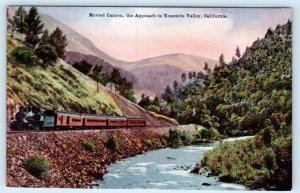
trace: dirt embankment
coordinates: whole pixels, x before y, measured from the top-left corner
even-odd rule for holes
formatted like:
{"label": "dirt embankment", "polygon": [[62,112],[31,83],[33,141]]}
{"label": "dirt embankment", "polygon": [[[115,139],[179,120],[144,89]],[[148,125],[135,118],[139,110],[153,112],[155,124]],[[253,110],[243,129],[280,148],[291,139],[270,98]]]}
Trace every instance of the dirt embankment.
{"label": "dirt embankment", "polygon": [[[149,128],[147,129],[124,129],[99,131],[70,131],[48,132],[41,132],[19,133],[8,134],[7,139],[7,185],[14,187],[56,187],[75,188],[88,187],[94,182],[105,174],[107,165],[124,158],[139,154],[152,149],[147,149],[144,143],[145,140],[158,141],[162,142],[159,148],[164,147],[162,137],[168,130],[168,128]],[[33,155],[39,155],[46,158],[49,165],[49,176],[45,179],[40,179],[33,176],[24,169],[24,160]],[[92,152],[83,148],[83,141],[93,141],[96,145],[96,151]],[[113,135],[119,145],[119,150],[113,150],[108,147],[107,142]]]}

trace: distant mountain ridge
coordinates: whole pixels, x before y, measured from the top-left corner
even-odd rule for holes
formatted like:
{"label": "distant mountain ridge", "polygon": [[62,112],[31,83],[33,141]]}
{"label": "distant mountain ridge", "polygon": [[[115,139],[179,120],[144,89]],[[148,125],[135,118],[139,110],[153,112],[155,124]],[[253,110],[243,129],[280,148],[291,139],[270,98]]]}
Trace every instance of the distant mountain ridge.
{"label": "distant mountain ridge", "polygon": [[212,65],[217,64],[217,61],[212,59],[207,58],[198,56],[179,53],[175,53],[177,54],[170,54],[143,59],[135,62],[132,62],[124,66],[124,69],[128,70],[128,71],[151,66],[156,66],[168,64],[168,65],[173,66],[184,71],[202,71],[204,67],[204,63],[207,61],[208,65]]}
{"label": "distant mountain ridge", "polygon": [[102,69],[105,73],[110,74],[113,70],[114,68],[119,69],[120,72],[122,76],[126,78],[127,80],[131,82],[135,85],[137,85],[138,81],[138,79],[135,75],[128,71],[122,69],[113,65],[99,57],[92,55],[83,54],[78,52],[70,51],[68,52],[66,52],[66,54],[65,61],[70,64],[72,65],[77,62],[84,60],[93,65],[96,65],[103,66],[103,69]]}
{"label": "distant mountain ridge", "polygon": [[204,70],[205,61],[212,70],[217,61],[210,59],[202,57],[190,55],[183,54],[177,53],[179,54],[173,54],[154,57],[145,59],[122,66],[125,70],[129,71],[137,77],[139,78],[139,85],[144,88],[151,91],[156,94],[161,95],[164,91],[167,86],[172,86],[174,81],[181,82],[181,73],[188,73],[188,71],[194,71],[199,72]]}

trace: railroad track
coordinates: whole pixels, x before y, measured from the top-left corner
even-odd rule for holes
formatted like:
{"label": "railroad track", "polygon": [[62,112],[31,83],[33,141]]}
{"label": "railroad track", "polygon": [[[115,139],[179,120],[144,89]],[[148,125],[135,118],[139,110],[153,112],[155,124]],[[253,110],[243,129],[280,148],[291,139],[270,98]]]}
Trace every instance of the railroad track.
{"label": "railroad track", "polygon": [[174,128],[170,126],[171,127],[142,127],[126,128],[114,128],[96,129],[70,129],[52,130],[23,130],[11,131],[7,131],[7,134],[11,134],[26,133],[40,133],[57,132],[74,131],[72,132],[93,131],[104,131],[121,130],[135,130],[148,129],[153,128],[151,129],[168,128]]}

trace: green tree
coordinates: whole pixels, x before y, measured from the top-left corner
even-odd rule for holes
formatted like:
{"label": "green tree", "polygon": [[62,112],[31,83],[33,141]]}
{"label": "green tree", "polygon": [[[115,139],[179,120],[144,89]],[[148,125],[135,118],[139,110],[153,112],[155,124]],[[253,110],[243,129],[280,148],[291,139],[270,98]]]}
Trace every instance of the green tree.
{"label": "green tree", "polygon": [[183,83],[186,81],[186,74],[184,73],[181,74],[181,79]]}
{"label": "green tree", "polygon": [[197,75],[195,71],[192,72],[192,77],[195,79]]}
{"label": "green tree", "polygon": [[188,76],[188,77],[191,81],[193,77],[193,75],[192,71],[189,71]]}
{"label": "green tree", "polygon": [[197,73],[197,79],[204,79],[205,77],[205,76],[202,71],[201,71]]}
{"label": "green tree", "polygon": [[222,66],[226,65],[225,60],[224,62],[224,57],[223,53],[222,53],[219,58],[219,62],[220,66]]}
{"label": "green tree", "polygon": [[42,45],[38,47],[35,51],[35,53],[39,58],[43,60],[43,66],[47,66],[49,63],[54,62],[56,61],[58,57],[56,52],[55,51],[54,47],[50,46],[52,45],[47,44],[46,45]]}
{"label": "green tree", "polygon": [[169,85],[168,85],[165,90],[165,91],[162,95],[162,99],[163,99],[168,102],[171,102],[172,98],[172,91]]}
{"label": "green tree", "polygon": [[236,54],[237,58],[240,58],[241,56],[239,47],[237,46],[236,50]]}
{"label": "green tree", "polygon": [[93,65],[89,63],[85,60],[84,60],[77,62],[73,64],[74,69],[75,68],[84,74],[88,74],[91,70],[93,66]]}
{"label": "green tree", "polygon": [[27,16],[26,16],[25,20],[27,27],[25,41],[29,44],[34,48],[39,42],[40,40],[39,35],[44,32],[43,31],[44,24],[42,24],[37,8],[33,7],[29,10],[29,12]]}
{"label": "green tree", "polygon": [[122,77],[120,73],[119,69],[114,68],[110,75],[110,81],[116,84],[120,84],[122,80]]}
{"label": "green tree", "polygon": [[208,76],[211,72],[211,69],[209,67],[207,62],[206,61],[203,69],[205,70],[205,71]]}
{"label": "green tree", "polygon": [[57,27],[52,33],[51,33],[49,42],[55,49],[57,53],[58,57],[63,59],[65,58],[65,54],[66,50],[65,49],[68,44],[68,42],[65,34],[64,36],[63,33],[61,29]]}
{"label": "green tree", "polygon": [[146,108],[151,104],[149,96],[142,95],[142,97],[139,103],[137,104],[140,106],[144,108]]}
{"label": "green tree", "polygon": [[177,81],[174,81],[173,86],[174,90],[176,91],[178,87],[178,85]]}
{"label": "green tree", "polygon": [[159,107],[160,105],[159,99],[157,95],[156,95],[153,101],[152,100],[152,104]]}
{"label": "green tree", "polygon": [[40,45],[50,44],[49,43],[49,41],[50,39],[48,30],[46,29],[41,37],[40,41]]}
{"label": "green tree", "polygon": [[27,15],[27,14],[26,10],[21,6],[20,5],[17,11],[16,11],[14,16],[13,17],[13,26],[15,27],[16,31],[20,32],[21,33],[25,33],[27,29],[27,22],[26,24],[25,19]]}

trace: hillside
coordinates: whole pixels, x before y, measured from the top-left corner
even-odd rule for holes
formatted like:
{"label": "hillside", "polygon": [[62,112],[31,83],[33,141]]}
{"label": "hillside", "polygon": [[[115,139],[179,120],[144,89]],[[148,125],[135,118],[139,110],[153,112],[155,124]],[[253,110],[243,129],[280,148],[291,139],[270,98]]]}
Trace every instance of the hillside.
{"label": "hillside", "polygon": [[84,54],[77,52],[70,51],[66,53],[65,61],[68,63],[72,65],[77,62],[79,62],[83,60],[87,61],[89,64],[103,66],[103,69],[102,69],[105,73],[110,74],[113,70],[114,68],[119,69],[120,72],[123,77],[124,77],[136,87],[138,81],[137,77],[130,72],[131,71],[126,71],[120,68],[116,67],[104,60],[96,56]]}
{"label": "hillside", "polygon": [[[193,113],[194,108],[198,109],[195,114],[202,125],[212,130],[216,129],[223,134],[239,136],[242,135],[255,135],[254,139],[238,142],[221,144],[216,148],[208,153],[201,162],[203,167],[206,166],[210,168],[213,175],[218,175],[221,181],[239,183],[255,189],[263,188],[273,190],[291,190],[292,186],[292,22],[288,21],[285,25],[279,25],[274,29],[269,29],[263,39],[259,39],[247,48],[243,56],[239,59],[228,64],[222,65],[215,69],[213,73],[206,79],[206,86],[200,91],[200,95],[194,96],[186,100],[183,112],[176,112],[175,114],[185,117],[185,120],[193,121]],[[181,107],[178,103],[174,101],[176,104],[171,105]]]}
{"label": "hillside", "polygon": [[[64,111],[87,113],[96,113],[100,115],[109,115],[138,116],[146,118],[148,126],[168,126],[176,124],[171,120],[156,116],[148,111],[144,110],[122,97],[110,92],[105,87],[100,86],[98,94],[96,90],[96,82],[87,76],[81,73],[68,64],[64,60],[59,60],[52,66],[45,68],[38,66],[26,66],[17,62],[12,58],[11,53],[14,48],[25,45],[20,40],[13,38],[8,31],[7,42],[7,124],[14,118],[14,114],[20,105],[31,105],[38,106],[45,109],[54,109]],[[130,112],[128,112],[128,108],[130,108]],[[117,104],[124,104],[120,106]]]}
{"label": "hillside", "polygon": [[172,54],[170,55],[166,55],[150,58],[145,59],[135,62],[123,66],[124,69],[133,73],[137,77],[139,78],[139,83],[140,87],[144,88],[158,95],[162,94],[167,86],[167,85],[172,86],[174,80],[181,81],[180,76],[182,73],[186,73],[189,71],[194,71],[198,72],[203,71],[204,65],[206,61],[211,69],[217,64],[217,61],[210,59],[197,56],[181,54]]}
{"label": "hillside", "polygon": [[142,68],[138,68],[138,69],[132,71],[136,76],[137,77],[144,77],[139,79],[139,85],[147,90],[151,90],[154,94],[155,93],[159,95],[162,94],[167,85],[172,85],[174,80],[178,81],[179,82],[181,81],[180,77],[183,72],[182,70],[176,67],[166,64],[161,64],[163,65],[155,66],[150,66]]}

